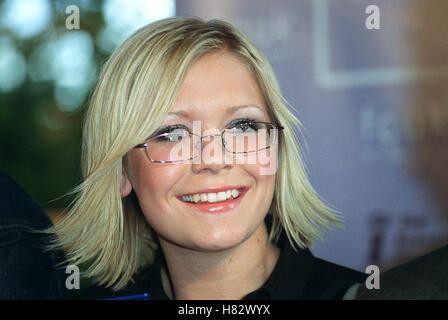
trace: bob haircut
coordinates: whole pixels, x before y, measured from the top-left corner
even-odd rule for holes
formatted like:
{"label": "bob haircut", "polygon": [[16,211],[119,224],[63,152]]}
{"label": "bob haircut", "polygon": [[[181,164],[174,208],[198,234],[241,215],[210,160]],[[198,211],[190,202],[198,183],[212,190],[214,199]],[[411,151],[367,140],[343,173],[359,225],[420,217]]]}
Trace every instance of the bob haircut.
{"label": "bob haircut", "polygon": [[117,290],[124,288],[141,268],[152,264],[159,241],[141,211],[135,193],[122,199],[120,193],[123,160],[126,153],[143,141],[156,130],[173,105],[189,67],[204,54],[217,50],[227,50],[235,55],[250,71],[257,81],[268,110],[270,121],[281,125],[285,128],[279,136],[278,167],[276,174],[274,197],[268,212],[272,217],[272,226],[269,236],[270,241],[277,241],[280,233],[284,230],[293,248],[310,246],[315,238],[320,238],[320,232],[334,225],[340,226],[340,216],[316,194],[309,182],[296,135],[303,126],[288,108],[288,104],[282,96],[273,70],[264,56],[246,36],[231,24],[218,20],[203,21],[196,17],[174,17],[154,22],[138,30],[114,51],[104,66],[97,85],[91,97],[84,122],[81,166],[84,181],[72,191],[76,196],[64,218],[48,231],[53,235],[50,249],[63,248],[66,253],[66,263],[89,266],[84,274],[98,284]]}

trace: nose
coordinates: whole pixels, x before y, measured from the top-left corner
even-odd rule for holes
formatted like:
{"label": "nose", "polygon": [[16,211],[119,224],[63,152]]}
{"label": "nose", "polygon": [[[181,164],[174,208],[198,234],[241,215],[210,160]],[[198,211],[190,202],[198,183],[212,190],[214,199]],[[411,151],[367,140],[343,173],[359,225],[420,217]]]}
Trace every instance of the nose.
{"label": "nose", "polygon": [[228,156],[223,146],[222,138],[221,134],[209,134],[201,137],[200,142],[195,148],[200,148],[200,157],[198,157],[193,161],[192,168],[193,172],[198,173],[204,172],[208,171],[216,174],[221,170],[227,168],[227,169],[231,168],[231,161],[227,158]]}

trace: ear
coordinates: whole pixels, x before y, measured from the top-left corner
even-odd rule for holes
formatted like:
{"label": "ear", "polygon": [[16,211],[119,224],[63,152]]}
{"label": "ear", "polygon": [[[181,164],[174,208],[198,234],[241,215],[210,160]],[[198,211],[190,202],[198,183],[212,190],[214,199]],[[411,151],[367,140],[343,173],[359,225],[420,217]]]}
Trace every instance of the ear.
{"label": "ear", "polygon": [[122,168],[122,172],[121,191],[121,197],[124,198],[128,196],[131,193],[132,189],[132,185],[127,174],[126,169],[124,164],[123,162]]}

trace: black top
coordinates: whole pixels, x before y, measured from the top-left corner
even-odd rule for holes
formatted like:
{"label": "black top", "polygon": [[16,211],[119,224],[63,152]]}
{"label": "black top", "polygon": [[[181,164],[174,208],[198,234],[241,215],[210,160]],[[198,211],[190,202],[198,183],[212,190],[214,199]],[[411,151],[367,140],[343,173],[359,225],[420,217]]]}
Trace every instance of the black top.
{"label": "black top", "polygon": [[62,271],[54,269],[54,264],[60,261],[61,252],[51,252],[44,250],[47,244],[48,239],[44,234],[33,232],[48,228],[52,225],[51,221],[45,213],[23,188],[8,176],[0,172],[0,300],[55,299],[64,293],[66,274]]}
{"label": "black top", "polygon": [[[316,300],[340,300],[350,286],[359,282],[363,282],[367,275],[357,271],[314,257],[308,249],[300,249],[296,252],[291,246],[284,232],[279,239],[277,245],[281,250],[279,259],[271,275],[261,288],[245,296],[243,300],[297,300],[301,299]],[[158,250],[154,264],[140,272],[135,281],[124,289],[116,292],[100,287],[91,287],[85,290],[78,290],[69,298],[78,299],[103,299],[128,296],[149,293],[150,299],[155,300],[165,300],[169,299],[163,288],[160,270],[164,260],[162,252]]]}

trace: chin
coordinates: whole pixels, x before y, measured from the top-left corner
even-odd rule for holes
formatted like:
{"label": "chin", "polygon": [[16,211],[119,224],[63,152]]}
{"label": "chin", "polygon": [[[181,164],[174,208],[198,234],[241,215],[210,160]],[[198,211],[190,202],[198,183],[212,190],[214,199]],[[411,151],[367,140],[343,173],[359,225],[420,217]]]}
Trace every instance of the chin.
{"label": "chin", "polygon": [[246,240],[250,235],[242,230],[238,231],[234,229],[222,228],[219,230],[209,230],[205,232],[195,233],[194,245],[195,249],[202,251],[220,251],[230,249],[237,246]]}

